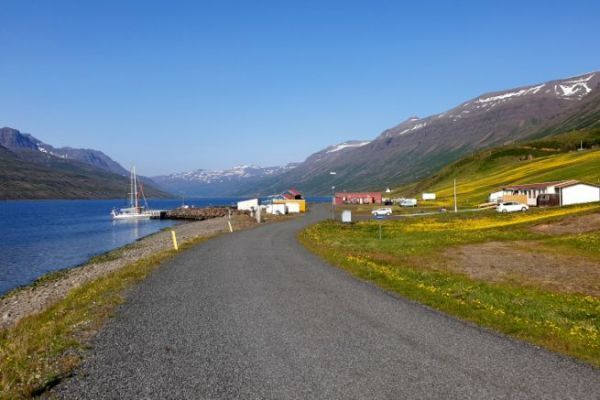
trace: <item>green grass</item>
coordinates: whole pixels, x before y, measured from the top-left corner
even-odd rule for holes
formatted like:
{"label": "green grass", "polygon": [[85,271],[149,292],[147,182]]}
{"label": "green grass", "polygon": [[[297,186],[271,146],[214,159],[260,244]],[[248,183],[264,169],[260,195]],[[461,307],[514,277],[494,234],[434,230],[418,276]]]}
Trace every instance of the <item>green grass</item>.
{"label": "green grass", "polygon": [[[0,399],[27,399],[43,392],[69,374],[79,364],[81,351],[88,345],[89,339],[113,313],[116,306],[124,302],[124,291],[143,279],[167,259],[177,254],[174,250],[167,250],[133,263],[73,290],[63,299],[41,313],[24,318],[14,327],[0,331]],[[179,247],[184,249],[208,238],[198,238]]]}
{"label": "green grass", "polygon": [[[458,317],[600,366],[600,299],[592,296],[543,290],[530,282],[494,283],[476,280],[444,268],[441,252],[452,246],[490,241],[522,241],[533,240],[551,245],[557,240],[570,247],[585,246],[595,248],[600,247],[600,236],[596,233],[580,235],[581,239],[573,241],[575,235],[552,237],[534,234],[529,229],[532,224],[557,220],[568,216],[600,211],[600,207],[593,206],[540,210],[525,214],[497,215],[494,211],[461,215],[453,214],[382,222],[383,240],[378,239],[378,223],[370,221],[346,225],[329,221],[309,227],[300,234],[300,240],[310,249],[334,264],[362,279],[371,281],[389,290]],[[560,246],[554,246],[551,251],[560,251]]]}
{"label": "green grass", "polygon": [[[392,197],[405,196],[418,196],[423,192],[435,192],[438,200],[420,203],[424,205],[450,207],[453,203],[453,179],[457,179],[458,207],[472,207],[487,201],[488,194],[506,185],[572,179],[593,183],[600,183],[600,149],[591,147],[600,145],[600,129],[589,131],[577,131],[555,136],[540,140],[485,150],[465,157],[458,161],[447,166],[434,175],[421,181],[400,187],[393,192]],[[574,151],[582,140],[587,150],[580,152]]]}
{"label": "green grass", "polygon": [[570,251],[574,254],[585,254],[591,258],[596,258],[600,260],[600,232],[597,231],[593,232],[581,233],[574,235],[564,235],[545,239],[545,243],[551,246],[563,248]]}

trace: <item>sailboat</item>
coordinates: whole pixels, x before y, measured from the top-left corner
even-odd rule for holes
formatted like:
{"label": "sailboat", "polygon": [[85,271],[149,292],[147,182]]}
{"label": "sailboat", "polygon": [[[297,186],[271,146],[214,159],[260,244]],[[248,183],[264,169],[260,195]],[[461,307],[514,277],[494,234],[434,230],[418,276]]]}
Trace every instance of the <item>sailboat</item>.
{"label": "sailboat", "polygon": [[139,200],[138,184],[135,166],[132,166],[130,170],[130,183],[129,204],[128,208],[114,209],[111,212],[112,218],[116,220],[148,219],[156,213],[149,209],[144,195],[143,194],[143,190],[140,185],[141,192],[144,199],[145,206],[141,206]]}

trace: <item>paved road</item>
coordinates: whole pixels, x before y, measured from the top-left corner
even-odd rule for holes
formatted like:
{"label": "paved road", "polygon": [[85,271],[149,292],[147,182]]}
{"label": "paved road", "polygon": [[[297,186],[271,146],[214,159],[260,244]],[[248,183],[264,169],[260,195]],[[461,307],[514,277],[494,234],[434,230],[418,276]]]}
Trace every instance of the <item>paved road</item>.
{"label": "paved road", "polygon": [[131,292],[127,303],[99,334],[87,359],[74,377],[58,387],[56,392],[60,397],[88,399],[482,399],[598,399],[600,395],[600,371],[567,358],[474,327],[406,300],[399,299],[326,264],[302,248],[294,239],[298,229],[327,215],[327,210],[321,209],[299,219],[220,237],[185,252],[165,265]]}

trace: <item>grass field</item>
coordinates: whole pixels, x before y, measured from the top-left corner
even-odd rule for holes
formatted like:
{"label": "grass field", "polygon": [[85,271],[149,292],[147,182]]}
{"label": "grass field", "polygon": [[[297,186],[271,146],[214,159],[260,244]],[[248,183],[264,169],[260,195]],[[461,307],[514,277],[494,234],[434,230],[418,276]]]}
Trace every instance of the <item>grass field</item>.
{"label": "grass field", "polygon": [[[497,190],[504,185],[541,182],[574,179],[591,183],[600,183],[600,149],[586,152],[574,152],[557,155],[540,157],[532,160],[505,162],[501,165],[495,165],[495,161],[476,163],[456,173],[458,203],[459,207],[470,207],[487,201],[488,194]],[[437,193],[439,205],[451,206],[453,195],[453,177],[432,186],[427,190]]]}
{"label": "grass field", "polygon": [[[545,139],[486,150],[467,156],[443,169],[436,174],[421,181],[397,188],[390,197],[419,197],[422,192],[434,192],[437,196],[437,201],[420,202],[420,206],[452,208],[453,204],[453,180],[457,180],[458,207],[463,208],[470,208],[487,201],[489,193],[496,191],[503,186],[521,183],[531,183],[571,179],[600,184],[600,150],[597,146],[600,139],[600,130],[571,132]],[[573,150],[581,143],[586,143],[589,147],[582,152]]]}
{"label": "grass field", "polygon": [[[552,235],[533,232],[530,228],[536,224],[551,224],[569,217],[583,218],[600,212],[599,205],[536,210],[526,213],[503,215],[492,212],[448,214],[382,222],[382,240],[378,239],[379,222],[368,221],[345,225],[331,221],[323,222],[308,228],[300,234],[301,241],[316,253],[360,278],[371,281],[387,289],[456,316],[600,366],[600,298],[586,293],[590,286],[586,286],[580,294],[577,287],[562,291],[559,280],[555,286],[540,285],[539,271],[524,272],[515,279],[494,280],[474,278],[468,274],[458,272],[452,265],[457,262],[447,255],[448,250],[459,249],[463,246],[493,242],[542,249],[552,256],[569,257],[570,263],[600,264],[600,236],[597,231]],[[579,276],[579,282],[589,281],[590,276]],[[600,286],[600,282],[592,282],[592,290]]]}

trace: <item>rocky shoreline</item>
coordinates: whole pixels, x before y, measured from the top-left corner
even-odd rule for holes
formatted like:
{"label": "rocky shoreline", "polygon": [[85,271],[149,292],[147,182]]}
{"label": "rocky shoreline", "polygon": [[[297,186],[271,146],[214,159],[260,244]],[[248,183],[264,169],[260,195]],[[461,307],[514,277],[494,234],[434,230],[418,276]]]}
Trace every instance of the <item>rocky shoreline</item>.
{"label": "rocky shoreline", "polygon": [[204,207],[200,208],[177,208],[172,210],[166,211],[164,217],[168,219],[195,220],[204,220],[214,218],[223,217],[231,215],[233,216],[246,215],[247,211],[241,211],[227,207]]}
{"label": "rocky shoreline", "polygon": [[234,230],[245,229],[255,225],[255,221],[245,214],[234,214],[230,220],[227,216],[218,217],[180,224],[143,238],[133,243],[91,259],[88,263],[81,266],[63,270],[48,275],[39,279],[30,285],[15,289],[0,298],[0,330],[13,326],[26,316],[40,312],[64,297],[73,289],[127,265],[153,255],[172,248],[171,230],[175,231],[180,245],[200,237],[209,237],[230,230],[227,222],[231,221]]}

